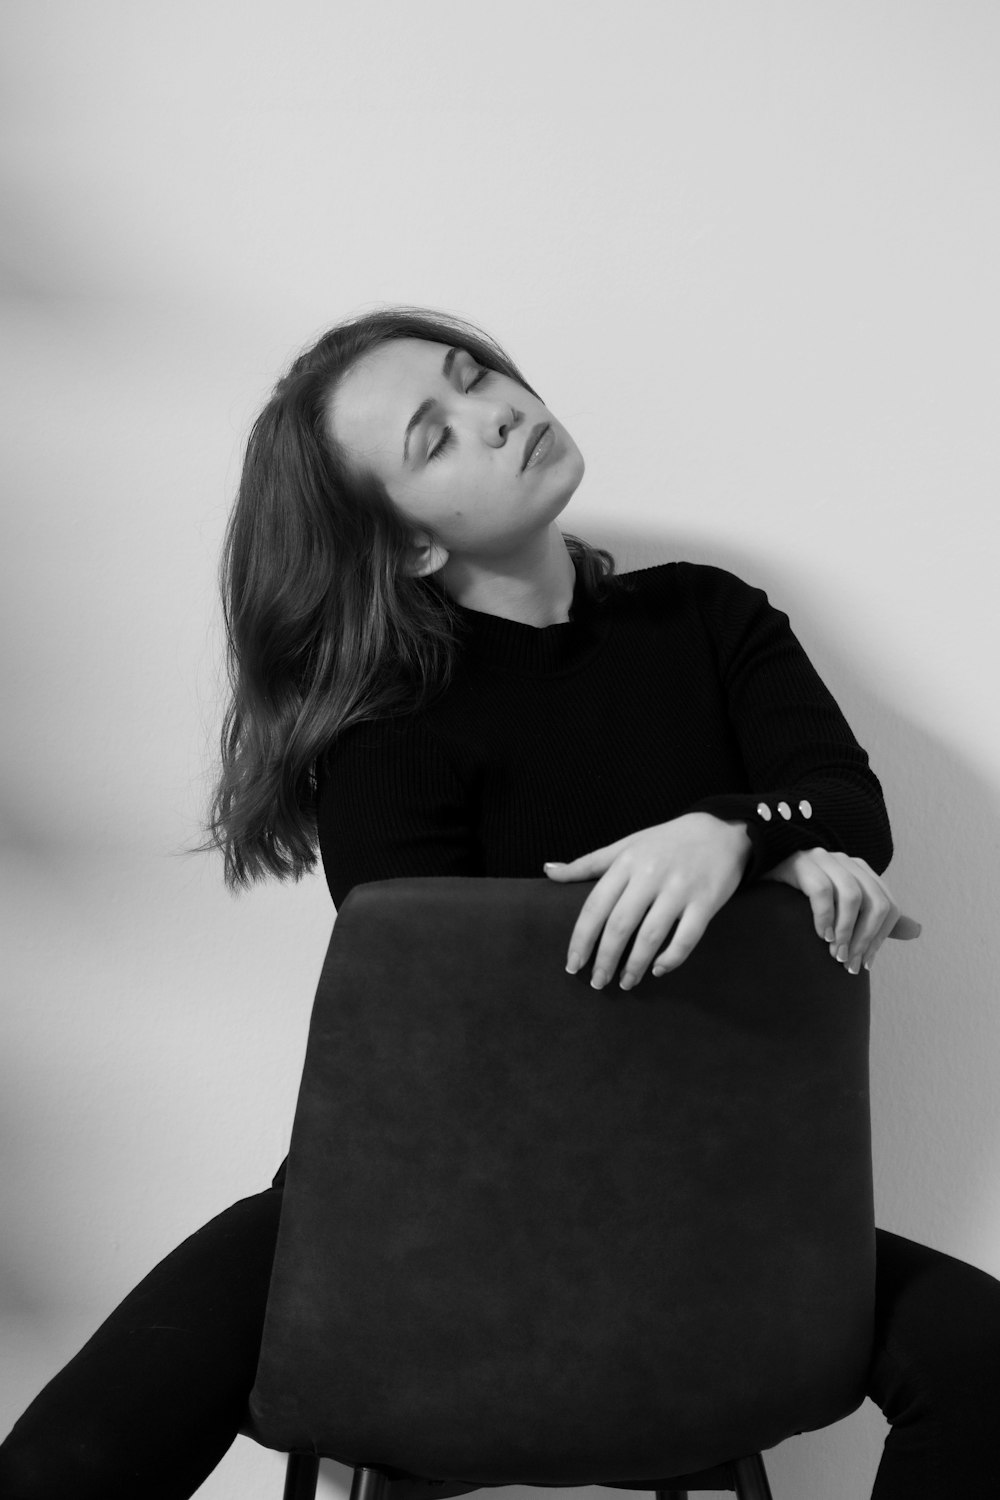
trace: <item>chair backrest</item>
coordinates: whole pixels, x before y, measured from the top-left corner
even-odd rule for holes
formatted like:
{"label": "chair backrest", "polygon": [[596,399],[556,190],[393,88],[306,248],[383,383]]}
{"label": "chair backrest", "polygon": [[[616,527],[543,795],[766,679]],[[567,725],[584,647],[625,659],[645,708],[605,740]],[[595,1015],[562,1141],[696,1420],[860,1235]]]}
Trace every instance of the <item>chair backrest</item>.
{"label": "chair backrest", "polygon": [[868,1084],[868,983],[831,960],[801,895],[769,882],[742,890],[715,918],[694,953],[678,970],[624,993],[563,972],[567,941],[587,887],[523,880],[451,878],[384,882],[354,889],[339,915],[316,998],[295,1122],[261,1361],[251,1402],[253,1433],[263,1443],[444,1479],[493,1484],[641,1483],[753,1451],[847,1415],[863,1399],[873,1309],[874,1249]]}

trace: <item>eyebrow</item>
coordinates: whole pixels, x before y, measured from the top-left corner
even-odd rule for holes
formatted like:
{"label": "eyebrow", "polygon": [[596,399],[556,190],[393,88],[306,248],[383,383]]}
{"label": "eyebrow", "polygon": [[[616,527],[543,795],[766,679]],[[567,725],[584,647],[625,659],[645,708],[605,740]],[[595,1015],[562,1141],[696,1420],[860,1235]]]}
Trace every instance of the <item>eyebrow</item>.
{"label": "eyebrow", "polygon": [[[403,456],[404,462],[408,461],[408,450],[410,437],[414,430],[434,406],[436,402],[430,398],[423,401],[411,417],[406,428],[404,438]],[[450,378],[452,367],[455,359],[460,351],[457,347],[452,347],[447,350],[442,366],[442,374],[446,379]]]}

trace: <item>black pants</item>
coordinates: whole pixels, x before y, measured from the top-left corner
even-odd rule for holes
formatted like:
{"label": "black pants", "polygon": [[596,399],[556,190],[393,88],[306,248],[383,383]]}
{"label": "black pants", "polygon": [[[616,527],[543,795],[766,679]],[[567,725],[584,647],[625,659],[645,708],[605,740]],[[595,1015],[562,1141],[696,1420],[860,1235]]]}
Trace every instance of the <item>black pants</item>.
{"label": "black pants", "polygon": [[[0,1449],[0,1495],[5,1500],[180,1500],[194,1493],[236,1437],[253,1383],[281,1199],[280,1189],[273,1188],[230,1207],[188,1239],[148,1275],[35,1400]],[[997,1433],[1000,1429],[1000,1282],[963,1262],[880,1229],[877,1233],[877,1285],[875,1350],[867,1390],[891,1424],[873,1492],[873,1500],[994,1500],[1000,1492]]]}

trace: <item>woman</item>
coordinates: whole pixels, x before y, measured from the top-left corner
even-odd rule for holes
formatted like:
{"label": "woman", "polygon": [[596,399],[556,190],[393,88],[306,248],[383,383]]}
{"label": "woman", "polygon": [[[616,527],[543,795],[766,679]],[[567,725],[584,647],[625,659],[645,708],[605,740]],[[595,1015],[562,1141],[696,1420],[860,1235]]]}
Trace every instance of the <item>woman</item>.
{"label": "woman", "polygon": [[[226,543],[223,573],[233,695],[223,734],[223,767],[210,826],[234,888],[270,874],[297,877],[315,864],[317,840],[335,903],[357,882],[404,875],[487,874],[596,881],[567,940],[567,968],[625,988],[684,962],[714,914],[744,880],[781,879],[807,896],[818,936],[851,974],[872,963],[887,935],[915,936],[879,877],[892,852],[883,796],[866,757],[787,625],[761,592],[718,569],[675,563],[616,578],[609,556],[561,533],[556,522],[584,474],[578,447],[504,353],[476,328],[434,314],[395,309],[337,327],[292,365],[254,427]],[[0,1451],[0,1494],[10,1500],[61,1494],[165,1500],[192,1494],[234,1438],[253,1380],[281,1193],[281,1172],[272,1188],[221,1213],[156,1268],[33,1403]],[[993,1433],[1000,1408],[1000,1283],[952,1258],[879,1230],[875,1350],[868,1389],[892,1424],[873,1493],[878,1499],[993,1495]]]}

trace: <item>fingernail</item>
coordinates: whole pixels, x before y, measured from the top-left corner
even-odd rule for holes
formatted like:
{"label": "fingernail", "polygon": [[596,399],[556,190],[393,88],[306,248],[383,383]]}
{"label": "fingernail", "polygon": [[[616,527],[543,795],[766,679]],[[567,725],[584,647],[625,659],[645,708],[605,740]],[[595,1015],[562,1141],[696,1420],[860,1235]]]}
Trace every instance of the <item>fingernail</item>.
{"label": "fingernail", "polygon": [[667,970],[663,967],[654,966],[651,971],[653,977],[661,977]]}
{"label": "fingernail", "polygon": [[591,987],[598,989],[603,988],[607,982],[607,976],[603,970],[599,969],[594,969],[591,980]]}
{"label": "fingernail", "polygon": [[873,967],[874,962],[874,958],[869,958],[864,961],[864,968],[869,972],[871,972]]}
{"label": "fingernail", "polygon": [[621,976],[620,983],[620,988],[624,990],[632,989],[636,982],[636,976],[626,972]]}
{"label": "fingernail", "polygon": [[832,945],[835,939],[835,933],[833,927],[828,927],[825,932],[824,936],[824,940],[828,943]]}
{"label": "fingernail", "polygon": [[570,974],[576,974],[579,970],[581,966],[579,955],[574,951],[569,953],[566,965],[566,972]]}
{"label": "fingernail", "polygon": [[841,945],[838,949],[836,954],[837,962],[844,963],[847,961],[849,950],[847,945]]}
{"label": "fingernail", "polygon": [[847,971],[852,975],[857,976],[860,970],[860,959],[856,958],[848,964]]}

